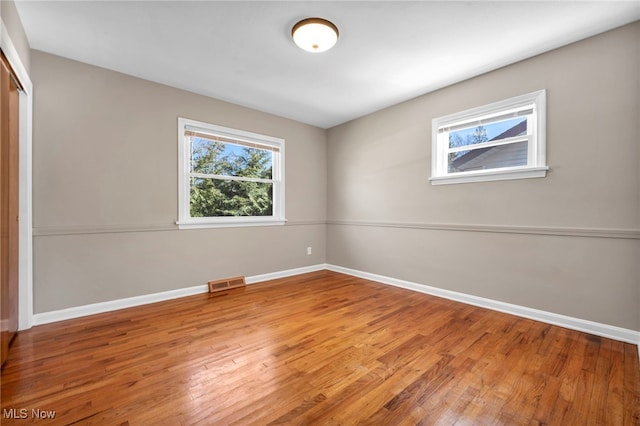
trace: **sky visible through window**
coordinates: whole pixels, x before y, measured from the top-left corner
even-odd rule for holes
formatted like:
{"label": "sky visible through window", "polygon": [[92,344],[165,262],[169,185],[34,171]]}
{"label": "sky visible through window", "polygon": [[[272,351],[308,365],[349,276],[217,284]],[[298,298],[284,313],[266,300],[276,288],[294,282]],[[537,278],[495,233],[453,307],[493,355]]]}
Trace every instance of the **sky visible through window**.
{"label": "sky visible through window", "polygon": [[[484,126],[486,132],[487,140],[491,140],[502,133],[520,123],[526,121],[526,117],[519,117],[515,118],[488,124]],[[459,136],[462,140],[466,140],[468,136],[472,136],[478,126],[474,126],[468,128],[462,129],[451,133],[451,135],[455,135]]]}
{"label": "sky visible through window", "polygon": [[[242,146],[233,144],[226,142],[222,143],[223,149],[219,154],[219,158],[226,158],[231,159],[239,157],[242,157],[244,150],[248,148]],[[192,137],[192,155],[194,160],[198,159],[198,153],[202,154],[203,151],[197,148],[204,148],[209,147],[212,141],[204,138]],[[268,158],[267,162],[264,167],[267,169],[272,169],[272,155],[268,155],[267,158]]]}

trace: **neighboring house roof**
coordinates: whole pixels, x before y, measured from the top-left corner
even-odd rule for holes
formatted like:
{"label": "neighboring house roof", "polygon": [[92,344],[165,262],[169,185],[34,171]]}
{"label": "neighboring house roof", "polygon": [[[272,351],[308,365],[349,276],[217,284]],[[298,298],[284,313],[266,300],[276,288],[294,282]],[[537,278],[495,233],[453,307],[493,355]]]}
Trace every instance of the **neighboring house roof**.
{"label": "neighboring house roof", "polygon": [[[473,150],[455,159],[451,164],[452,168],[458,171],[472,170],[478,168],[474,166],[480,161],[472,161],[472,160],[485,158],[492,153],[496,151],[500,151],[501,146],[497,146],[493,147],[490,147]],[[527,120],[523,120],[523,121],[508,129],[502,133],[489,140],[491,141],[498,140],[525,134],[527,129]]]}

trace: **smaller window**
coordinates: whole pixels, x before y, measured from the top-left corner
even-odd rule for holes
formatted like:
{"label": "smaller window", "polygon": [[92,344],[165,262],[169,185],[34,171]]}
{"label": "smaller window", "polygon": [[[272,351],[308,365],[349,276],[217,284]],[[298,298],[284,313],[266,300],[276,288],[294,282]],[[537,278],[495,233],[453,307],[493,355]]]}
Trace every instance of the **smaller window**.
{"label": "smaller window", "polygon": [[180,118],[178,122],[179,156],[179,217],[178,224],[180,228],[231,226],[271,225],[284,224],[284,140],[277,138]]}
{"label": "smaller window", "polygon": [[432,124],[432,175],[430,180],[433,185],[497,180],[545,177],[547,169],[545,154],[545,90],[539,91],[453,114],[433,119]]}

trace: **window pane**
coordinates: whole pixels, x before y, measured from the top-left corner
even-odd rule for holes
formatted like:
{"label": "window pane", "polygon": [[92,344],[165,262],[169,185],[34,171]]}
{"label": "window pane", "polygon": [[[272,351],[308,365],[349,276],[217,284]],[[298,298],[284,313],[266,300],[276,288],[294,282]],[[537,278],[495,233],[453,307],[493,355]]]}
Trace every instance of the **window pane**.
{"label": "window pane", "polygon": [[247,147],[227,143],[219,142],[197,137],[191,137],[191,172],[198,173],[268,179],[272,179],[273,151]]}
{"label": "window pane", "polygon": [[476,170],[492,169],[505,167],[524,166],[528,164],[528,141],[509,144],[472,150],[458,152],[449,154],[448,169],[448,173]]}
{"label": "window pane", "polygon": [[191,178],[190,193],[190,217],[199,217],[252,216],[273,216],[273,183],[234,181],[214,179]]}
{"label": "window pane", "polygon": [[449,133],[449,148],[452,148],[471,145],[489,141],[494,141],[527,134],[527,122],[528,118],[526,117],[518,117],[490,123],[486,125],[474,126],[453,131]]}

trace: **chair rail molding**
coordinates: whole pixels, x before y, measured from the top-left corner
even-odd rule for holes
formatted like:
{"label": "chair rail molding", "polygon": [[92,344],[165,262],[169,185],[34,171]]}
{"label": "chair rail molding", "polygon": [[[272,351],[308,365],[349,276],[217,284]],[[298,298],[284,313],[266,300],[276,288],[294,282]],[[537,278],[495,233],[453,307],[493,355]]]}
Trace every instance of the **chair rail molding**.
{"label": "chair rail molding", "polygon": [[326,221],[328,225],[343,226],[352,226],[409,229],[476,232],[523,234],[560,236],[602,238],[633,239],[640,239],[640,229],[610,228],[589,228],[567,227],[535,226],[507,225],[438,223],[420,222],[380,221],[356,220],[330,220]]}

